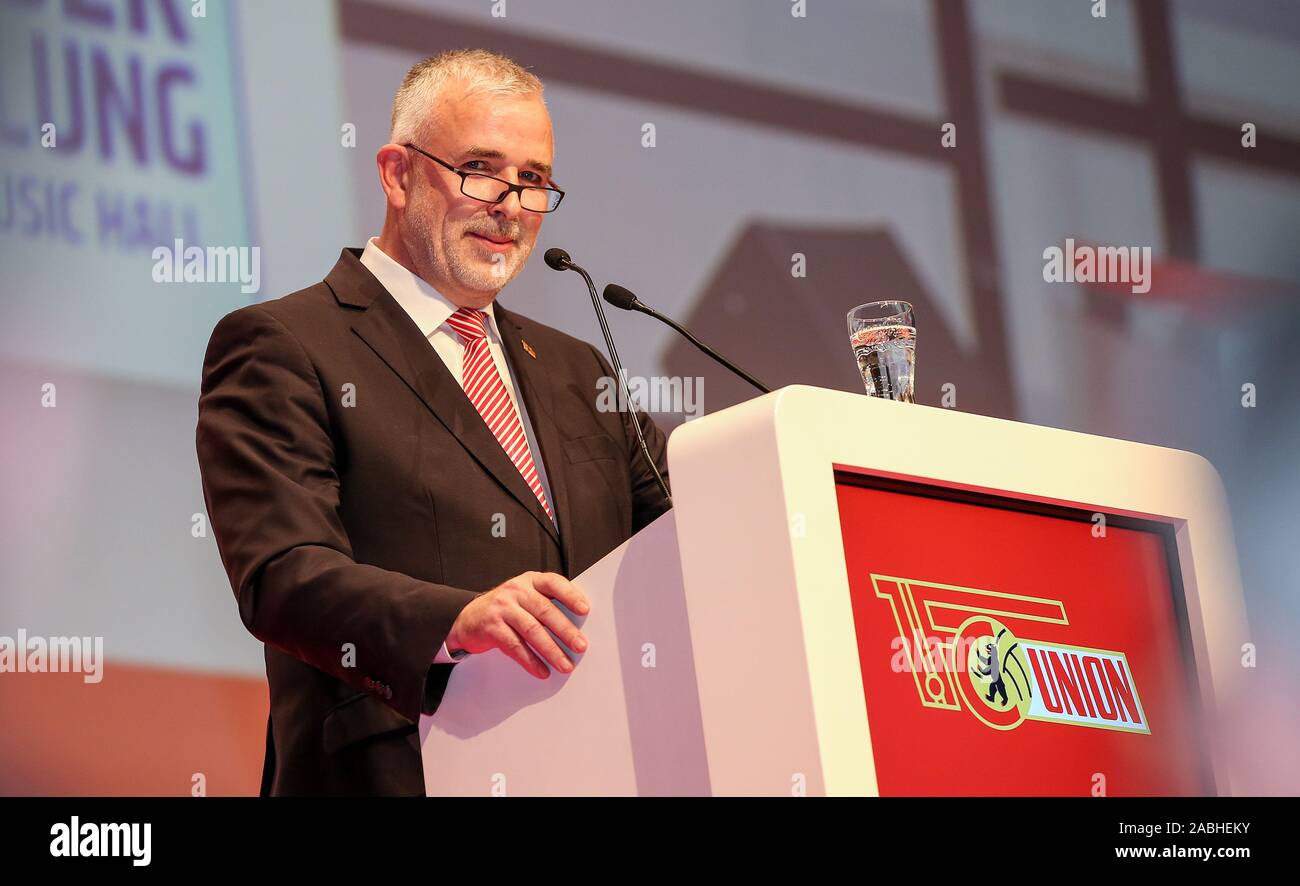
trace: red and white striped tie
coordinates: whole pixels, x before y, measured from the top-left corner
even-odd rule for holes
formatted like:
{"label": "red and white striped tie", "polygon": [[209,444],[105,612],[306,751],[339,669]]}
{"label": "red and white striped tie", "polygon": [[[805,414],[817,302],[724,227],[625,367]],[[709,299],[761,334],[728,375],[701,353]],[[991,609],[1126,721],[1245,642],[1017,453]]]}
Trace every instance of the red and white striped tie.
{"label": "red and white striped tie", "polygon": [[461,307],[446,322],[464,341],[462,385],[466,394],[551,519],[555,519],[538,475],[521,421],[490,352],[486,329],[486,314],[482,311]]}

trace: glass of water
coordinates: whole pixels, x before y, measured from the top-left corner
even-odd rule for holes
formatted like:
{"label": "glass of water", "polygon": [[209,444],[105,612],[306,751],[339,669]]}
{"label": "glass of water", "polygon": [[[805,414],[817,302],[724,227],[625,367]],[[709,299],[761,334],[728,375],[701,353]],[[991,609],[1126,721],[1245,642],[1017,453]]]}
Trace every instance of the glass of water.
{"label": "glass of water", "polygon": [[903,301],[880,301],[861,305],[848,312],[848,325],[851,343],[868,395],[911,403],[914,395],[914,360],[916,332],[911,304]]}

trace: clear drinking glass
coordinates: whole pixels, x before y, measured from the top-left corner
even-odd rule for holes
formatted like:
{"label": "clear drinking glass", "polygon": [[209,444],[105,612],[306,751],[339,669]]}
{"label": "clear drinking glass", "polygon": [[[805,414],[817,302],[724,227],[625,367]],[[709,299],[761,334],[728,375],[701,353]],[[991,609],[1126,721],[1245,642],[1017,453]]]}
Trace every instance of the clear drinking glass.
{"label": "clear drinking glass", "polygon": [[848,325],[851,343],[868,395],[911,403],[914,395],[914,363],[916,332],[911,304],[903,301],[879,301],[858,306],[848,312]]}

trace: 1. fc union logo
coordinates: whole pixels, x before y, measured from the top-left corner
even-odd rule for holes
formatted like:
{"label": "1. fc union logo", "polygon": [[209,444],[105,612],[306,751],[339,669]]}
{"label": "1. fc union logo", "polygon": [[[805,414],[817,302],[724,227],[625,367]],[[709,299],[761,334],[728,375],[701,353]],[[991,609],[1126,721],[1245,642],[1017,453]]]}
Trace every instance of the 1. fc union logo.
{"label": "1. fc union logo", "polygon": [[1069,625],[1063,601],[872,574],[875,596],[888,602],[898,629],[898,637],[923,707],[954,710],[964,707],[984,724],[998,730],[1011,730],[1028,720],[1149,734],[1150,730],[1125,653],[1017,638],[1004,622]]}

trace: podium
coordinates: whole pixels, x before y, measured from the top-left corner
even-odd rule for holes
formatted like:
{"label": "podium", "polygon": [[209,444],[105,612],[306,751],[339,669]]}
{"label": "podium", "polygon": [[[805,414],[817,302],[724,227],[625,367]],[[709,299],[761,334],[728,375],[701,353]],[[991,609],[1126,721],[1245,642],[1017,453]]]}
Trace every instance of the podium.
{"label": "podium", "polygon": [[791,386],[676,428],[667,447],[675,507],[577,578],[593,604],[581,625],[591,644],[573,673],[538,681],[498,651],[470,657],[455,667],[439,710],[419,724],[427,795],[1167,795],[1232,793],[1232,776],[1213,729],[1215,700],[1234,692],[1248,629],[1223,485],[1210,463],[1193,453],[818,388]]}

